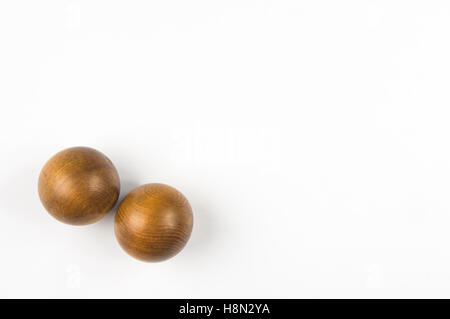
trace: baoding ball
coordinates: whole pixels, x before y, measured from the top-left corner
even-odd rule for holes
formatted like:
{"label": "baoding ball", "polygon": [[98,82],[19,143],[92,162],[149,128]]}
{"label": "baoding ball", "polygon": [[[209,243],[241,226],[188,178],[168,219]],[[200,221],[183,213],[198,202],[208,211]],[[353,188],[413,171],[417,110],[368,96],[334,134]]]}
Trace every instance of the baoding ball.
{"label": "baoding ball", "polygon": [[118,198],[120,190],[119,176],[112,162],[102,153],[94,149],[86,147],[72,147],[64,150],[51,157],[42,169],[39,177],[38,190],[41,201],[46,210],[55,218],[62,222],[73,225],[85,225],[93,223],[101,219],[112,209]]}
{"label": "baoding ball", "polygon": [[119,206],[118,211],[115,217],[115,234],[120,245],[128,254],[142,261],[151,262],[163,261],[172,257],[182,250],[189,238],[193,227],[193,216],[191,207],[188,201],[179,191],[172,187],[164,184],[153,183],[140,186],[128,194],[123,200]]}

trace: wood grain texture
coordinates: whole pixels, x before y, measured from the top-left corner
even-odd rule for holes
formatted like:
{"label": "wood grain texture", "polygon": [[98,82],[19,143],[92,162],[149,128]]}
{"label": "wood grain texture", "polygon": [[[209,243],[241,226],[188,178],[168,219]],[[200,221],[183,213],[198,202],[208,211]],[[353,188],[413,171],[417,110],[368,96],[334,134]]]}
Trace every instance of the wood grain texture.
{"label": "wood grain texture", "polygon": [[140,186],[132,191],[124,198],[119,207],[115,219],[115,232],[118,242],[125,251],[132,256],[140,260],[148,262],[156,262],[165,260],[172,257],[182,250],[189,238],[193,227],[193,216],[191,207],[188,201],[179,191],[172,187],[164,184],[153,183]]}
{"label": "wood grain texture", "polygon": [[48,212],[59,221],[73,225],[84,225],[93,223],[99,220],[111,210],[118,198],[120,190],[119,176],[112,162],[102,153],[94,149],[86,147],[73,147],[62,151],[53,156],[43,167],[39,177],[38,190],[41,201]]}

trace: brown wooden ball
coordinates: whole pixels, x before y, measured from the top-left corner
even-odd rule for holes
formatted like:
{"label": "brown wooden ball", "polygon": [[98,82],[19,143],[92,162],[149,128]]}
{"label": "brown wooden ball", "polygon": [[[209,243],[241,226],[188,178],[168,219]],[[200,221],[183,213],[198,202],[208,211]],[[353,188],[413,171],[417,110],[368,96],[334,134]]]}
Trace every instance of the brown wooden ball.
{"label": "brown wooden ball", "polygon": [[189,238],[193,227],[193,216],[190,204],[184,196],[179,191],[172,187],[164,184],[153,183],[140,186],[128,194],[123,200],[119,206],[118,211],[115,217],[115,233],[120,246],[130,255],[140,260],[148,262],[156,262],[165,260],[172,257],[182,250]]}
{"label": "brown wooden ball", "polygon": [[111,210],[118,198],[120,190],[120,183],[118,174],[112,162],[102,153],[94,149],[86,147],[73,147],[61,151],[48,160],[42,169],[39,177],[38,190],[41,201],[48,212],[59,221],[73,225],[84,225],[93,223],[99,220]]}

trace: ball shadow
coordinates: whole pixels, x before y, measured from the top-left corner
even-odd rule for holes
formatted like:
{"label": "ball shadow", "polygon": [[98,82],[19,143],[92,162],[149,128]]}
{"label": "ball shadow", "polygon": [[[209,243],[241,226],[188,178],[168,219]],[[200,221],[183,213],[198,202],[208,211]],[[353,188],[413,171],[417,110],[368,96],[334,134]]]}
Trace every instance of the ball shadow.
{"label": "ball shadow", "polygon": [[194,223],[192,233],[190,238],[182,252],[183,258],[194,260],[197,264],[199,260],[208,256],[207,252],[215,247],[215,242],[219,239],[214,235],[218,233],[216,231],[217,219],[212,213],[214,210],[203,200],[196,200],[196,198],[188,199],[191,204],[194,220],[193,218]]}

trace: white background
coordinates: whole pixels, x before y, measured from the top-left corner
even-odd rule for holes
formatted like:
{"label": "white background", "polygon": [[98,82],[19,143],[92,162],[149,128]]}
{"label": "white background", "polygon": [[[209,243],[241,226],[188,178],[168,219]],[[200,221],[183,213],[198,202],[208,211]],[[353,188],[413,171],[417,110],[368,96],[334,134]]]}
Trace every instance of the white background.
{"label": "white background", "polygon": [[[46,1],[10,1],[0,1],[0,297],[136,297],[152,298],[281,297],[290,298],[341,297],[450,297],[450,143],[450,3],[446,1],[315,1],[282,0]],[[141,183],[163,182],[182,190],[194,209],[194,229],[189,243],[181,253],[167,262],[148,264],[134,260],[121,250],[113,234],[114,211],[95,225],[76,227],[59,223],[44,210],[37,195],[37,180],[42,165],[56,152],[74,145],[92,146],[105,153],[117,167],[122,180],[122,196]]]}

